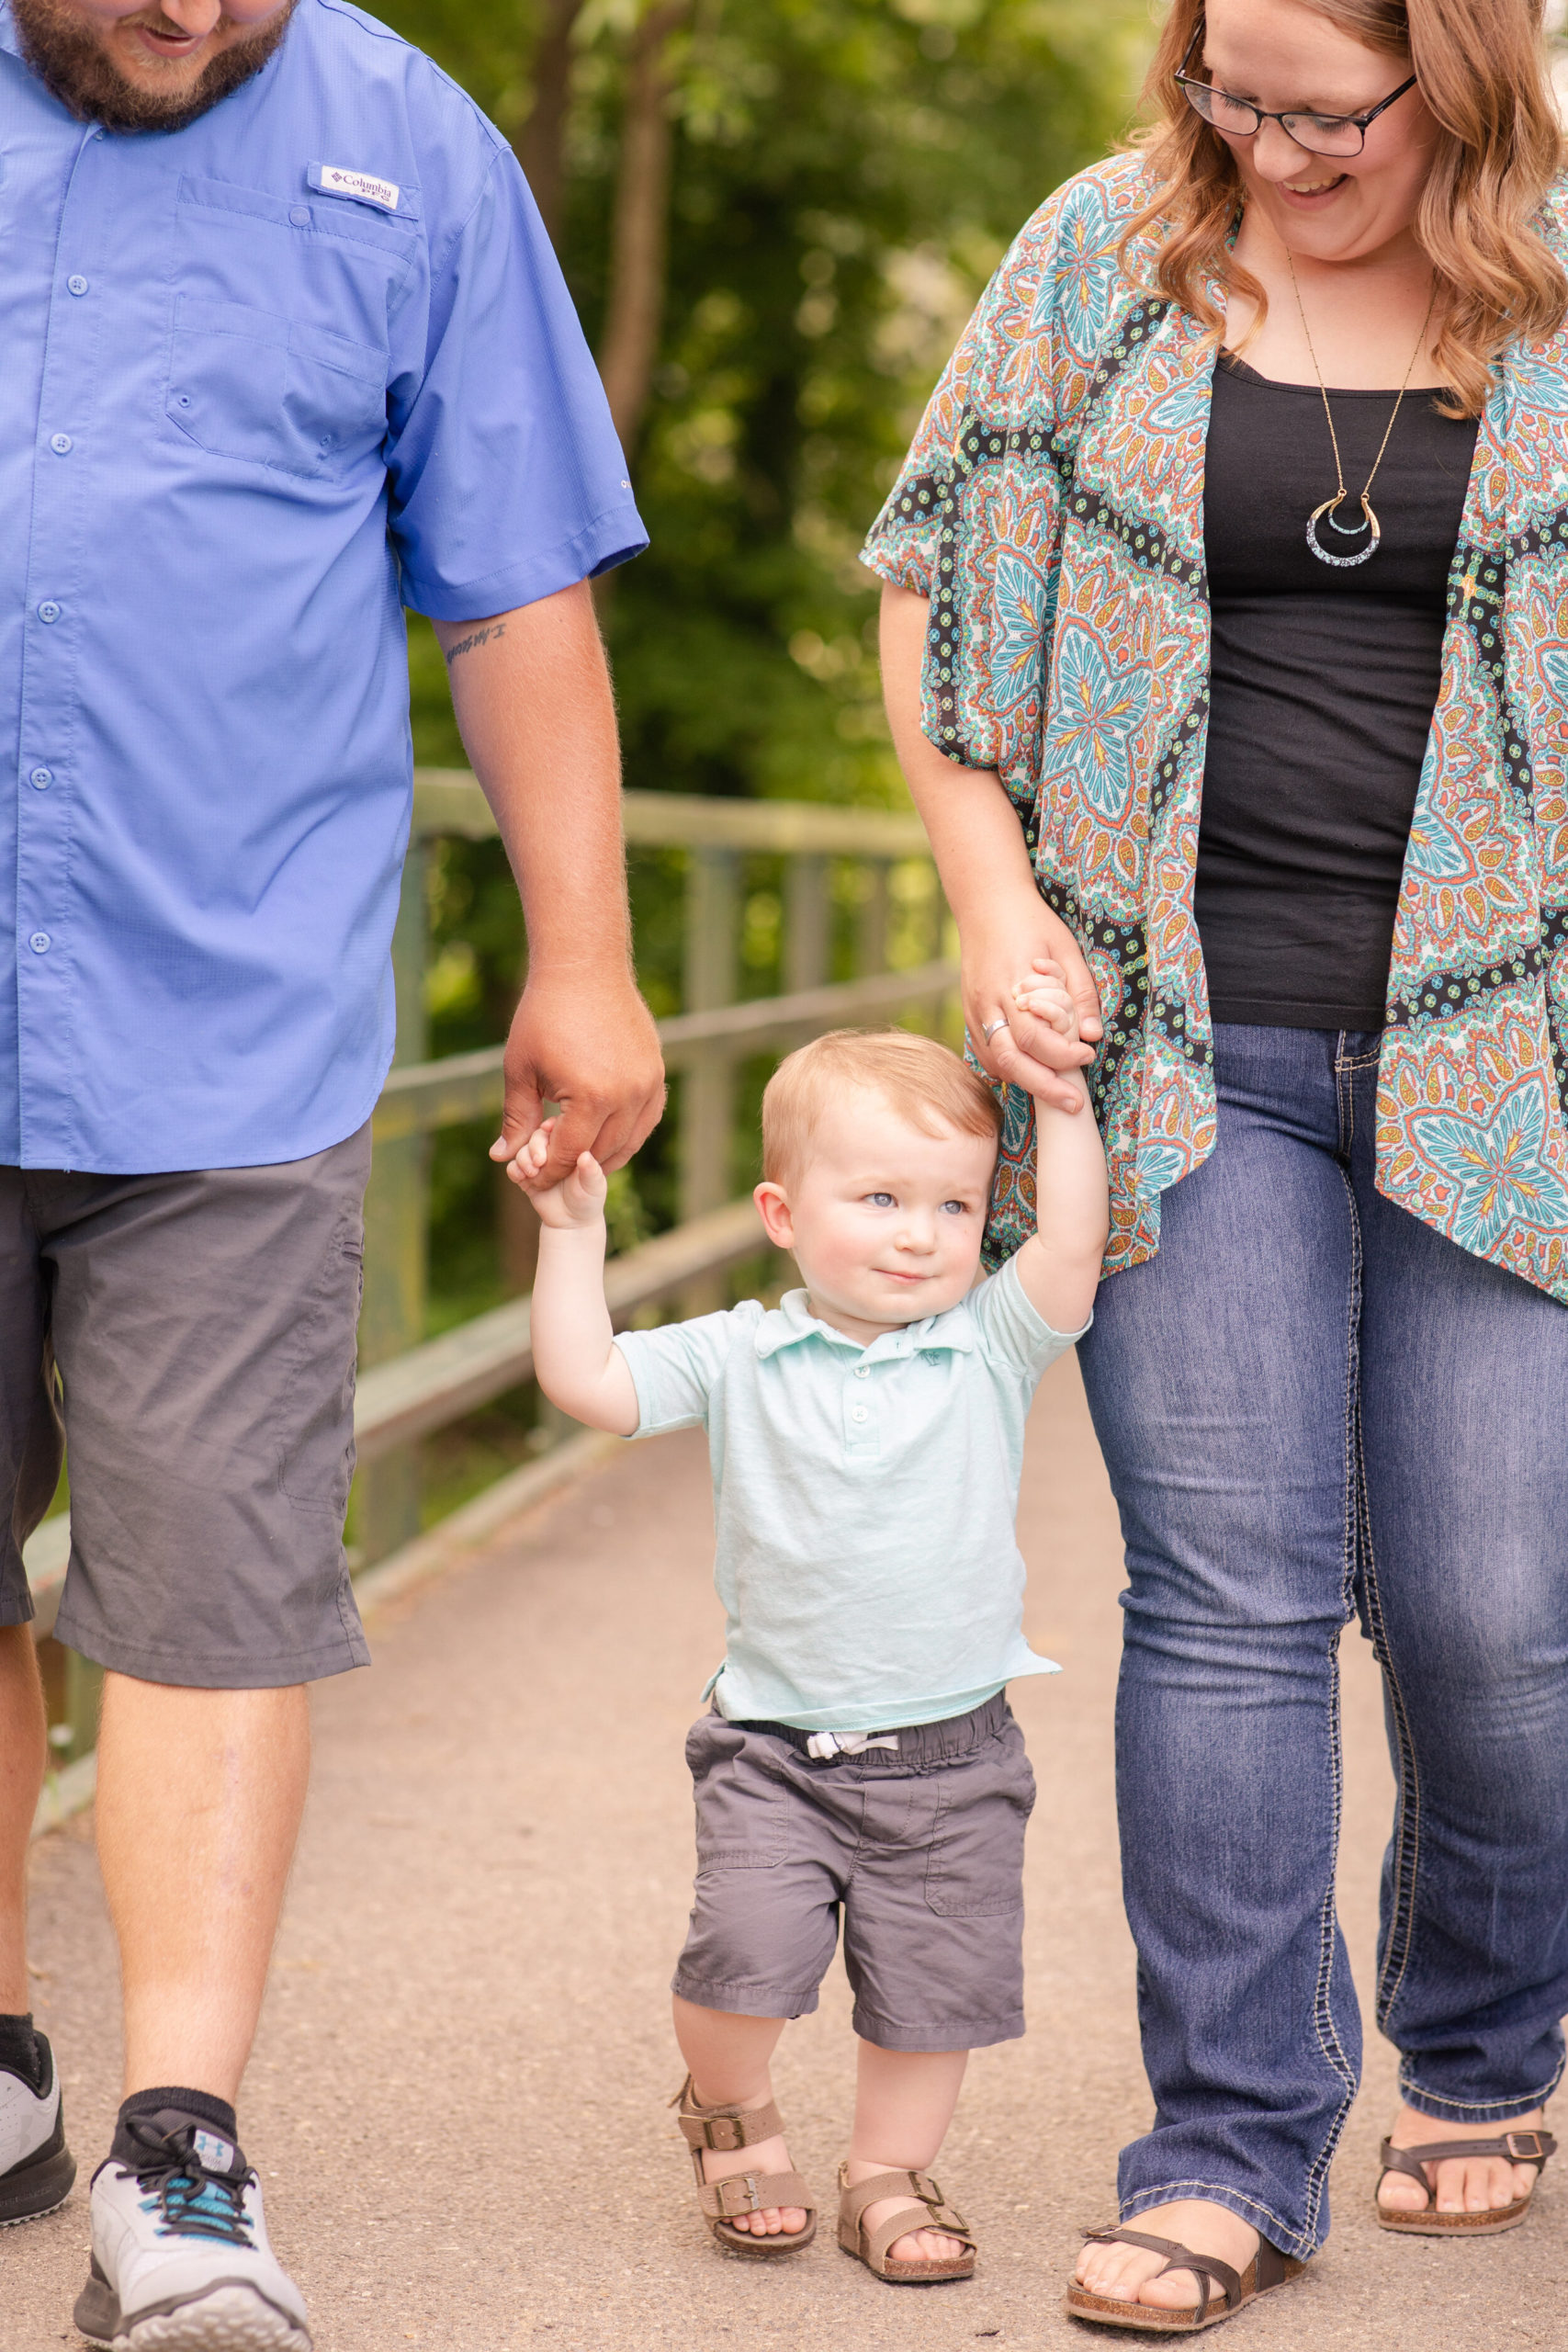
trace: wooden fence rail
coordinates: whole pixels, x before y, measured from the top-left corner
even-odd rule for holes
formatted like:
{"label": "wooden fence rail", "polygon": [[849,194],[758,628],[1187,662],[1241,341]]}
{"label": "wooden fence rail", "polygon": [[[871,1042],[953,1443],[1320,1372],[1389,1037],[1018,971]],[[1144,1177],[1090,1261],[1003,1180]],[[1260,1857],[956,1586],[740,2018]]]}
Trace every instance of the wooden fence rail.
{"label": "wooden fence rail", "polygon": [[[627,850],[685,853],[683,1011],[659,1023],[667,1065],[678,1080],[679,1224],[609,1262],[606,1287],[616,1322],[674,1297],[690,1312],[722,1301],[726,1272],[768,1248],[750,1200],[732,1200],[737,1073],[743,1061],[775,1053],[831,1027],[940,1013],[957,979],[924,833],[915,816],[796,803],[733,801],[636,791],[623,797]],[[366,1284],[355,1418],[357,1551],[364,1566],[383,1559],[420,1533],[420,1440],[531,1378],[530,1301],[517,1297],[432,1340],[425,1340],[429,1138],[441,1128],[492,1117],[502,1105],[502,1046],[428,1060],[426,883],[429,842],[442,836],[482,840],[498,830],[479,786],[463,772],[423,770],[416,775],[413,826],[393,944],[399,1051],[373,1117],[374,1165],[367,1203]],[[738,1002],[745,858],[784,858],[783,994]],[[39,1639],[51,1632],[69,1556],[69,1520],[62,1514],[39,1528],[25,1551]],[[907,968],[888,969],[889,874],[916,861],[928,914],[922,950]],[[51,1739],[62,1758],[83,1757],[94,1737],[98,1674],[69,1657]],[[835,867],[856,866],[855,978],[831,982]]]}
{"label": "wooden fence rail", "polygon": [[[668,1070],[693,1069],[716,1046],[734,1056],[748,1056],[840,1026],[879,1021],[912,1006],[931,1003],[951,994],[955,979],[954,967],[942,958],[911,969],[679,1015],[657,1023]],[[502,1097],[502,1066],[504,1047],[495,1046],[391,1070],[373,1116],[373,1136],[378,1144],[499,1114]]]}

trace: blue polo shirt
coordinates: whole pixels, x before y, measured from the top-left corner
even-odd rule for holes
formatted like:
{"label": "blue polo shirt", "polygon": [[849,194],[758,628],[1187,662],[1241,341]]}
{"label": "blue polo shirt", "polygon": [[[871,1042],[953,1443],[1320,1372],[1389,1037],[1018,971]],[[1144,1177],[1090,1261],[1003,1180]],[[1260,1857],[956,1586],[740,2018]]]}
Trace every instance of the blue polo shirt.
{"label": "blue polo shirt", "polygon": [[1030,1303],[1015,1259],[947,1312],[883,1333],[865,1348],[810,1314],[807,1292],[790,1292],[773,1311],[750,1300],[728,1311],[616,1338],[637,1392],[639,1437],[700,1425],[708,1430],[716,1526],[715,1583],[728,1617],[725,1661],[706,1688],[728,1719],[780,1721],[807,1731],[872,1732],[948,1719],[978,1706],[1014,1679],[1059,1670],[1030,1647],[1021,1628],[1026,1569],[1014,1533],[1026,1421],[1036,1386],[1047,1365],[1084,1333],[1056,1333]]}
{"label": "blue polo shirt", "polygon": [[343,0],[301,0],[278,52],[254,80],[179,133],[119,137],[73,120],[23,63],[8,11],[0,8],[0,888],[16,953],[0,960],[0,1162],[108,1172],[284,1162],[343,1139],[370,1114],[393,1050],[391,938],[412,785],[402,605],[450,621],[487,616],[543,597],[639,551],[646,542],[595,369],[519,168],[501,136],[429,60]]}

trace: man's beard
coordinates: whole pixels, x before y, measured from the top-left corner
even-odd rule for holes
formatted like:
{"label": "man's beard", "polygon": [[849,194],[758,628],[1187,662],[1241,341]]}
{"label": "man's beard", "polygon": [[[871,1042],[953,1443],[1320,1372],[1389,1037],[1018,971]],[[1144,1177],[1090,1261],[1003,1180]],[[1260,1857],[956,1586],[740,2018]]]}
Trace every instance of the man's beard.
{"label": "man's beard", "polygon": [[23,55],[30,67],[77,119],[96,121],[113,132],[177,132],[249,81],[268,61],[283,40],[297,0],[290,0],[252,36],[220,51],[204,69],[193,86],[166,94],[133,83],[120,74],[87,21],[65,0],[10,0]]}

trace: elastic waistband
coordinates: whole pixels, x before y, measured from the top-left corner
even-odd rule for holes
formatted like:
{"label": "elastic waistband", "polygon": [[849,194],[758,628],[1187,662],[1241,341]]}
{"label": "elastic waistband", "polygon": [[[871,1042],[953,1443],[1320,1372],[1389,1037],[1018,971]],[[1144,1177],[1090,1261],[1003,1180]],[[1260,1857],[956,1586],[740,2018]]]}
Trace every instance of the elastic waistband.
{"label": "elastic waistband", "polygon": [[[1011,1719],[1005,1690],[969,1712],[939,1722],[899,1727],[896,1732],[874,1732],[872,1736],[897,1740],[897,1747],[866,1748],[855,1754],[841,1753],[827,1758],[809,1758],[829,1769],[846,1762],[893,1772],[917,1765],[951,1760],[968,1755],[997,1736]],[[734,1720],[732,1728],[782,1739],[804,1757],[809,1757],[809,1742],[815,1735],[795,1726],[770,1721]]]}

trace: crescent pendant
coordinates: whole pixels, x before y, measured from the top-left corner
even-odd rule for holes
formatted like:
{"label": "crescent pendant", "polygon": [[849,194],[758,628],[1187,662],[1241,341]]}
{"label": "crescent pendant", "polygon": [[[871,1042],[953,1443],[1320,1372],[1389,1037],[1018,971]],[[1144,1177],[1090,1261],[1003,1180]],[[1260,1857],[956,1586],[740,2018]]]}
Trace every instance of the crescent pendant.
{"label": "crescent pendant", "polygon": [[1333,520],[1333,512],[1342,501],[1343,492],[1320,505],[1312,514],[1306,526],[1306,539],[1310,549],[1318,560],[1335,568],[1351,568],[1364,563],[1376,552],[1381,541],[1381,528],[1374,511],[1364,492],[1360,502],[1367,529],[1371,535],[1369,544],[1357,554],[1336,556],[1320,544],[1316,535],[1316,527],[1321,518],[1327,515],[1332,527],[1347,536],[1351,536]]}

